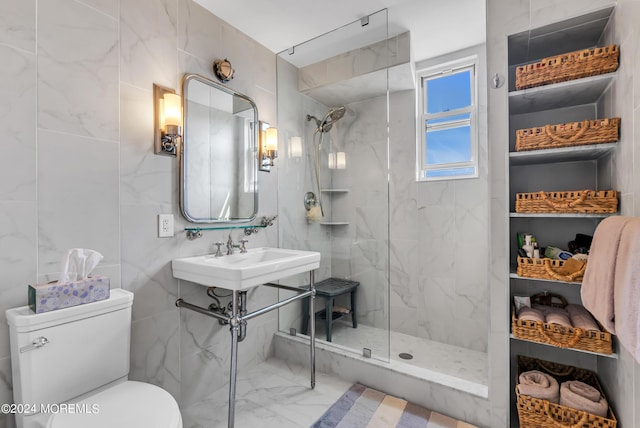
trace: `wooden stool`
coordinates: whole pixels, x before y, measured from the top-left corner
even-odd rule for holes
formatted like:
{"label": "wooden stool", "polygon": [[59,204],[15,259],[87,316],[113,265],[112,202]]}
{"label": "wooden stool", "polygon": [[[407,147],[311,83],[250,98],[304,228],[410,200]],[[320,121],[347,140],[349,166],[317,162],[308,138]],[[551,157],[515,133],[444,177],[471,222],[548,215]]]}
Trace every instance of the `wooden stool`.
{"label": "wooden stool", "polygon": [[[346,293],[350,293],[350,297],[351,307],[349,312],[352,318],[352,324],[353,328],[357,328],[356,308],[356,292],[360,282],[335,278],[328,278],[315,284],[316,292],[316,296],[326,298],[325,309],[316,311],[316,316],[325,312],[326,340],[332,342],[332,324],[334,320],[333,313],[334,298]],[[307,334],[309,319],[309,304],[303,304],[303,322],[302,333]],[[340,319],[344,314],[335,318]]]}

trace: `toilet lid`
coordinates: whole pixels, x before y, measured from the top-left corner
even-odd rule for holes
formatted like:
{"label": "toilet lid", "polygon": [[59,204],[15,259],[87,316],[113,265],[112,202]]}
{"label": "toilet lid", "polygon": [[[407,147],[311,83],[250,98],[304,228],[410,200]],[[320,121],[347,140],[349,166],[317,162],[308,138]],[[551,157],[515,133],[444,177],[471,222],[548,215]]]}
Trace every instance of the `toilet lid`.
{"label": "toilet lid", "polygon": [[146,428],[182,428],[182,422],[178,406],[174,398],[166,390],[150,384],[133,381],[125,381],[75,403],[60,405],[60,411],[54,410],[46,428]]}

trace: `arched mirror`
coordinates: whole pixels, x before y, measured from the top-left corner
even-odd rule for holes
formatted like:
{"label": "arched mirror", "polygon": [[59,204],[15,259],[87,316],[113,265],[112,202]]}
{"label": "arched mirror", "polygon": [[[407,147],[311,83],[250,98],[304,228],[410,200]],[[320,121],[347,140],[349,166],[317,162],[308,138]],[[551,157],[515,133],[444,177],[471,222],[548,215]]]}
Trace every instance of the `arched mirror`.
{"label": "arched mirror", "polygon": [[180,166],[181,188],[181,209],[185,219],[195,223],[230,222],[246,222],[254,219],[258,210],[257,177],[257,160],[256,145],[258,133],[258,112],[255,103],[248,97],[202,76],[194,74],[188,74],[183,77],[182,85],[184,120],[184,127]]}

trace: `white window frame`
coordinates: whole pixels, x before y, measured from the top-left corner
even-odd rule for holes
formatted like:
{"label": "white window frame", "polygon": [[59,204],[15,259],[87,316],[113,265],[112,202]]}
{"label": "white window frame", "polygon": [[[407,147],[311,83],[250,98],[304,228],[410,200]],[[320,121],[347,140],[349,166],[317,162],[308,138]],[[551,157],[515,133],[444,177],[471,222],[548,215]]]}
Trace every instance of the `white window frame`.
{"label": "white window frame", "polygon": [[[478,144],[477,109],[478,91],[477,72],[478,58],[474,56],[423,69],[416,72],[418,85],[417,94],[418,111],[416,148],[416,163],[417,181],[436,181],[474,178],[478,178]],[[435,165],[427,165],[427,158],[428,144],[426,140],[427,120],[459,115],[470,113],[469,123],[470,127],[470,151],[471,157],[470,161]],[[428,93],[426,95],[425,82],[428,80],[467,70],[471,70],[470,77],[471,106],[437,114],[428,114],[426,110]],[[436,171],[444,171],[459,168],[473,168],[473,174],[427,177],[427,172]],[[452,124],[436,125],[433,129],[444,129]]]}

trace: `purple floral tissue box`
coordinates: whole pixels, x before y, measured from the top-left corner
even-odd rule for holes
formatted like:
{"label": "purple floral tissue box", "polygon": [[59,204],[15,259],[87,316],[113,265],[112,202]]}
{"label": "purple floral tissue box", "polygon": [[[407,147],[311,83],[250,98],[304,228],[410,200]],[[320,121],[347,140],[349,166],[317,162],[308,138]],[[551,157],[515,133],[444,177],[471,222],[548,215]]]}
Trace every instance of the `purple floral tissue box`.
{"label": "purple floral tissue box", "polygon": [[33,285],[29,285],[28,296],[28,303],[30,308],[36,313],[42,313],[106,299],[110,297],[110,282],[109,278],[104,276],[95,275],[83,280],[74,281],[60,285],[56,282]]}

